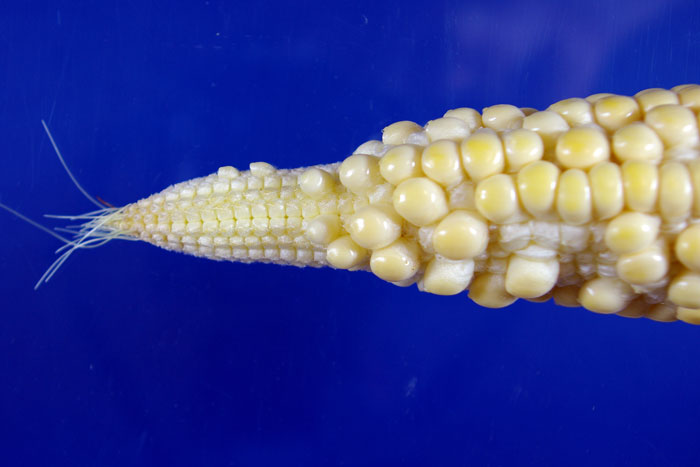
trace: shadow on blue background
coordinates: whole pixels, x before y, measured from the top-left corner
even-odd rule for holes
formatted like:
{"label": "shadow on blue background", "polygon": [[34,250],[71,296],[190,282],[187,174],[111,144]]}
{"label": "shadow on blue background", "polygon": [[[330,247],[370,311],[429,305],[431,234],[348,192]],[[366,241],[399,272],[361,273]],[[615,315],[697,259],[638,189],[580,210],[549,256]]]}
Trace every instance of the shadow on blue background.
{"label": "shadow on blue background", "polygon": [[[395,287],[362,273],[211,262],[124,241],[74,255],[48,284],[35,293],[31,288],[52,260],[57,241],[0,212],[0,464],[9,466],[264,465],[699,465],[697,433],[700,416],[700,329],[682,324],[658,324],[521,301],[506,310],[483,310],[461,295],[443,298]],[[321,2],[20,2],[2,6],[0,17],[0,200],[37,219],[44,213],[77,213],[91,209],[62,171],[38,122],[47,119],[69,164],[90,193],[121,206],[177,182],[212,172],[222,165],[244,166],[260,159],[284,168],[338,161],[394,120],[426,122],[450,108],[505,103],[543,108],[559,99],[605,91],[630,94],[645,88],[699,81],[700,71],[700,9],[692,0],[630,2],[450,2],[332,5]]]}

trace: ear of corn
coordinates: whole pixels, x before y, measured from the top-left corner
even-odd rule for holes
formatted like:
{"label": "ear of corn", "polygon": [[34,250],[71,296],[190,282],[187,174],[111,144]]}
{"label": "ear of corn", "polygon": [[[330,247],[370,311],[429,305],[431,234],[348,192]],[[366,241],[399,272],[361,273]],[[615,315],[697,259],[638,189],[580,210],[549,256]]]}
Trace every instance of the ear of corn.
{"label": "ear of corn", "polygon": [[469,108],[454,109],[423,126],[403,120],[384,128],[382,141],[367,141],[341,163],[281,171],[265,163],[253,163],[246,172],[223,166],[215,174],[181,183],[124,208],[111,227],[164,248],[213,259],[369,270],[382,279],[403,286],[416,283],[421,290],[440,295],[454,295],[466,290],[474,301],[486,307],[505,307],[520,298],[542,302],[550,297],[563,306],[582,306],[594,312],[669,321],[677,319],[700,324],[700,168],[698,123],[700,85],[682,85],[669,90],[649,89],[630,97],[607,94],[563,100],[540,112],[508,105],[489,106],[481,113]]}

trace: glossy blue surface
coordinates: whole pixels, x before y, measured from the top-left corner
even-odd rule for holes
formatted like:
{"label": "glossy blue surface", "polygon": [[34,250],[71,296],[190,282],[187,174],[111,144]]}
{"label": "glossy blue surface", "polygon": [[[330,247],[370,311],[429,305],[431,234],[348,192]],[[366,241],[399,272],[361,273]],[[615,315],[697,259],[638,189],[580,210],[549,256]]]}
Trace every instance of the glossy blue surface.
{"label": "glossy blue surface", "polygon": [[[394,287],[363,273],[212,262],[160,250],[146,244],[119,242],[74,255],[48,284],[35,293],[31,288],[52,260],[57,241],[0,211],[0,465],[52,466],[479,465],[700,465],[700,328],[607,316],[551,305],[520,302],[506,310],[482,310],[463,295],[445,298]],[[77,213],[93,209],[68,180],[42,131],[39,119],[46,118],[70,166],[89,192],[119,206],[136,200],[173,183],[212,172],[224,164],[242,167],[260,159],[284,168],[339,160],[394,120],[426,122],[450,108],[505,103],[543,108],[559,99],[607,91],[630,94],[645,88],[700,81],[700,9],[694,1],[565,2],[350,2],[152,2],[26,1],[0,7],[0,201],[38,220],[45,213]]]}

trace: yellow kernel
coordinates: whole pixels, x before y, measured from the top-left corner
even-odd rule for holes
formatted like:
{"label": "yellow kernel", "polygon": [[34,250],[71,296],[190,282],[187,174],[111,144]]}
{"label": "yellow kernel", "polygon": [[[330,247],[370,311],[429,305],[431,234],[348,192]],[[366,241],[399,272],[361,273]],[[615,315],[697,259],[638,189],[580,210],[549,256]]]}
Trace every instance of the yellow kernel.
{"label": "yellow kernel", "polygon": [[618,216],[607,225],[605,233],[605,243],[613,252],[618,254],[634,252],[647,247],[655,241],[659,232],[660,220],[657,216],[648,215],[636,212],[627,212]]}
{"label": "yellow kernel", "polygon": [[546,154],[554,150],[558,137],[563,133],[569,129],[569,125],[560,115],[553,111],[540,111],[527,116],[523,121],[523,128],[537,132],[543,140],[544,149]]}
{"label": "yellow kernel", "polygon": [[449,259],[455,260],[470,259],[484,252],[488,244],[488,227],[486,223],[474,214],[462,210],[458,210],[449,214],[438,224],[433,233],[432,241],[435,252]]}
{"label": "yellow kernel", "polygon": [[427,292],[439,295],[455,295],[463,291],[468,287],[473,275],[474,267],[474,260],[468,260],[454,261],[448,259],[435,257],[429,262],[419,286],[423,290]]}
{"label": "yellow kernel", "polygon": [[460,159],[459,149],[456,143],[450,140],[441,140],[431,144],[424,149],[421,159],[421,166],[424,173],[433,180],[444,186],[451,186],[460,183],[464,178],[463,172]]}
{"label": "yellow kernel", "polygon": [[448,117],[457,118],[461,120],[466,123],[467,127],[470,131],[474,131],[482,126],[482,121],[480,113],[476,110],[471,108],[458,108],[456,109],[452,109],[448,111],[444,114],[444,117]]}
{"label": "yellow kernel", "polygon": [[579,307],[580,305],[578,300],[579,288],[577,285],[567,285],[569,286],[558,287],[554,288],[553,293],[553,298],[555,303],[560,306],[569,307]]}
{"label": "yellow kernel", "polygon": [[303,173],[299,178],[299,184],[300,188],[304,193],[313,198],[318,198],[334,190],[335,182],[332,175],[322,169],[316,168],[310,168]]}
{"label": "yellow kernel", "polygon": [[419,125],[410,121],[398,121],[384,128],[382,132],[382,143],[390,145],[397,145],[406,143],[408,138],[411,134],[423,131],[423,128]]}
{"label": "yellow kernel", "polygon": [[639,106],[633,98],[627,96],[613,95],[597,100],[594,105],[594,114],[597,122],[604,128],[609,131],[613,131],[634,121],[639,120],[640,116]]}
{"label": "yellow kernel", "polygon": [[596,93],[585,98],[586,101],[593,105],[594,104],[599,100],[607,97],[614,96],[614,94],[608,93]]}
{"label": "yellow kernel", "polygon": [[624,205],[624,197],[621,171],[617,164],[610,162],[603,162],[593,167],[589,173],[589,179],[591,190],[591,195],[596,216],[599,219],[606,219],[617,215],[622,209]]}
{"label": "yellow kernel", "polygon": [[531,164],[520,170],[517,176],[518,191],[523,205],[528,212],[536,217],[541,217],[550,211],[553,207],[560,171],[558,167],[552,163],[545,161],[539,161]]}
{"label": "yellow kernel", "polygon": [[382,279],[391,282],[397,282],[406,280],[414,276],[419,268],[420,264],[419,247],[413,242],[403,238],[400,238],[388,246],[373,251],[370,260],[370,267],[373,273]]}
{"label": "yellow kernel", "polygon": [[651,88],[639,92],[634,96],[644,113],[645,113],[657,106],[669,104],[679,104],[679,100],[678,95],[674,92],[669,90],[658,88]]}
{"label": "yellow kernel", "polygon": [[700,112],[700,86],[696,85],[688,85],[684,88],[676,91],[680,99],[680,103],[694,112]]}
{"label": "yellow kernel", "polygon": [[678,260],[687,268],[700,273],[700,224],[694,224],[687,228],[676,238],[675,245],[675,254]]}
{"label": "yellow kernel", "polygon": [[698,134],[697,122],[695,114],[689,109],[680,105],[661,105],[649,111],[645,117],[645,121],[660,137],[667,147],[692,147],[698,144],[699,139]]}
{"label": "yellow kernel", "polygon": [[504,156],[503,145],[497,134],[491,130],[478,130],[461,143],[461,151],[464,168],[473,181],[479,181],[491,175],[502,172],[504,165]]}
{"label": "yellow kernel", "polygon": [[403,144],[394,147],[387,151],[383,157],[379,161],[380,174],[389,182],[396,185],[409,178],[420,177],[423,173],[421,167],[421,147],[407,144]]}
{"label": "yellow kernel", "polygon": [[444,117],[428,122],[425,129],[429,139],[432,142],[440,140],[460,140],[467,137],[470,133],[470,129],[465,122],[457,118],[449,117]]}
{"label": "yellow kernel", "polygon": [[570,169],[562,173],[559,180],[559,184],[556,203],[558,212],[561,218],[569,224],[578,225],[586,223],[591,220],[591,210],[592,212],[590,187],[586,173],[579,169]]}
{"label": "yellow kernel", "polygon": [[363,194],[381,182],[381,176],[379,170],[379,161],[377,157],[361,154],[356,154],[348,157],[343,161],[338,171],[341,183],[351,191],[356,194]]}
{"label": "yellow kernel", "polygon": [[587,127],[579,127],[569,130],[558,138],[556,145],[556,154],[558,162],[563,166],[567,168],[572,168],[587,169],[600,162],[609,160],[610,151],[608,139],[602,132],[595,128]]}
{"label": "yellow kernel", "polygon": [[504,104],[500,104],[484,108],[482,112],[482,120],[483,126],[498,131],[519,128],[522,126],[522,121],[525,115],[520,109],[512,105]]}
{"label": "yellow kernel", "polygon": [[505,280],[505,287],[507,292],[514,297],[523,298],[532,298],[539,297],[549,292],[556,283],[559,272],[559,263],[557,258],[546,260],[537,260],[525,258],[517,255],[512,255],[509,260]]}
{"label": "yellow kernel", "polygon": [[570,126],[578,126],[588,124],[593,122],[593,116],[592,107],[590,103],[584,99],[578,98],[570,98],[558,102],[550,106],[548,110],[551,110],[556,112],[563,117]]}
{"label": "yellow kernel", "polygon": [[668,288],[668,298],[675,304],[682,307],[697,309],[700,308],[700,274],[693,272],[686,271],[675,277],[671,282]]}
{"label": "yellow kernel", "polygon": [[375,205],[366,206],[357,211],[349,220],[347,230],[355,242],[364,248],[372,249],[381,248],[390,244],[400,236],[401,232],[401,220],[391,208],[387,206]]}
{"label": "yellow kernel", "polygon": [[475,203],[478,210],[482,215],[491,221],[497,223],[502,223],[518,213],[518,199],[516,190],[511,176],[504,174],[497,174],[479,182],[476,188],[475,195]]}
{"label": "yellow kernel", "polygon": [[676,311],[676,315],[677,319],[689,324],[698,325],[700,324],[700,309],[694,309],[683,307],[678,307]]}
{"label": "yellow kernel", "polygon": [[367,250],[356,244],[348,234],[335,240],[328,245],[326,255],[327,261],[333,266],[340,269],[350,269],[359,265],[367,258]]}
{"label": "yellow kernel", "polygon": [[658,171],[656,166],[652,163],[640,161],[627,161],[622,166],[622,176],[626,205],[630,210],[644,212],[652,212],[655,208],[658,190]]}
{"label": "yellow kernel", "polygon": [[622,162],[629,160],[656,162],[660,161],[663,156],[663,144],[661,140],[658,136],[649,126],[642,122],[634,122],[619,129],[614,133],[612,138],[613,144],[613,151],[617,159]]}
{"label": "yellow kernel", "polygon": [[579,303],[585,308],[596,313],[610,314],[619,312],[625,308],[634,296],[632,288],[626,283],[619,279],[610,277],[598,277],[584,283],[580,290],[578,298]]}
{"label": "yellow kernel", "polygon": [[693,215],[697,217],[700,216],[700,160],[693,160],[687,163],[687,167],[690,175],[691,182],[693,189]]}
{"label": "yellow kernel", "polygon": [[415,225],[422,226],[430,224],[445,216],[448,212],[448,207],[445,193],[441,186],[429,179],[424,177],[407,179],[397,186],[393,194],[393,204],[396,211],[404,218]]}
{"label": "yellow kernel", "polygon": [[544,148],[541,137],[534,131],[523,129],[517,129],[504,133],[503,138],[503,144],[508,168],[508,172],[513,173],[517,172],[526,165],[532,162],[542,159]]}
{"label": "yellow kernel", "polygon": [[641,285],[654,283],[664,278],[668,271],[669,265],[669,259],[664,245],[659,240],[656,243],[640,251],[621,255],[617,261],[616,268],[619,277],[623,280],[631,284]]}
{"label": "yellow kernel", "polygon": [[489,308],[503,308],[513,303],[518,299],[508,293],[505,288],[505,279],[503,275],[499,274],[486,273],[482,273],[475,276],[469,287],[469,298],[476,303],[481,306]]}
{"label": "yellow kernel", "polygon": [[341,232],[341,224],[338,216],[332,215],[321,215],[312,220],[307,226],[305,234],[312,243],[323,245],[326,245],[337,238]]}
{"label": "yellow kernel", "polygon": [[659,209],[664,220],[669,221],[675,221],[685,219],[690,215],[693,199],[693,189],[689,172],[685,165],[678,162],[669,162],[662,165],[659,172]]}
{"label": "yellow kernel", "polygon": [[676,307],[670,304],[664,303],[659,303],[661,304],[654,305],[645,313],[645,317],[654,321],[663,322],[669,322],[676,321]]}

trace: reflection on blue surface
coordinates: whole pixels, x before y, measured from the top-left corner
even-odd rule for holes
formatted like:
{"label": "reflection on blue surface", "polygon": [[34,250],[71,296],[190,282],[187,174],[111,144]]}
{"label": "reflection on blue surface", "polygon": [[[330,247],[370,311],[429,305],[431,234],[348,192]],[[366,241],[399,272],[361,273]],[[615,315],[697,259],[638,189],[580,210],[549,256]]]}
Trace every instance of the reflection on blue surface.
{"label": "reflection on blue surface", "polygon": [[[48,285],[33,293],[32,286],[52,260],[57,241],[0,212],[0,310],[0,455],[3,465],[673,465],[698,465],[697,431],[700,414],[699,328],[597,315],[582,311],[520,302],[506,310],[486,311],[461,296],[443,298],[391,286],[364,273],[210,262],[126,241],[74,255]],[[76,213],[92,209],[63,174],[38,121],[47,119],[73,171],[91,193],[120,206],[176,182],[261,159],[284,168],[339,160],[390,122],[407,119],[423,123],[454,107],[505,103],[542,108],[562,98],[607,91],[628,93],[700,80],[700,8],[691,0],[637,2],[449,2],[331,5],[325,3],[135,2],[16,2],[0,16],[0,142],[0,200],[37,219],[44,213]]]}

